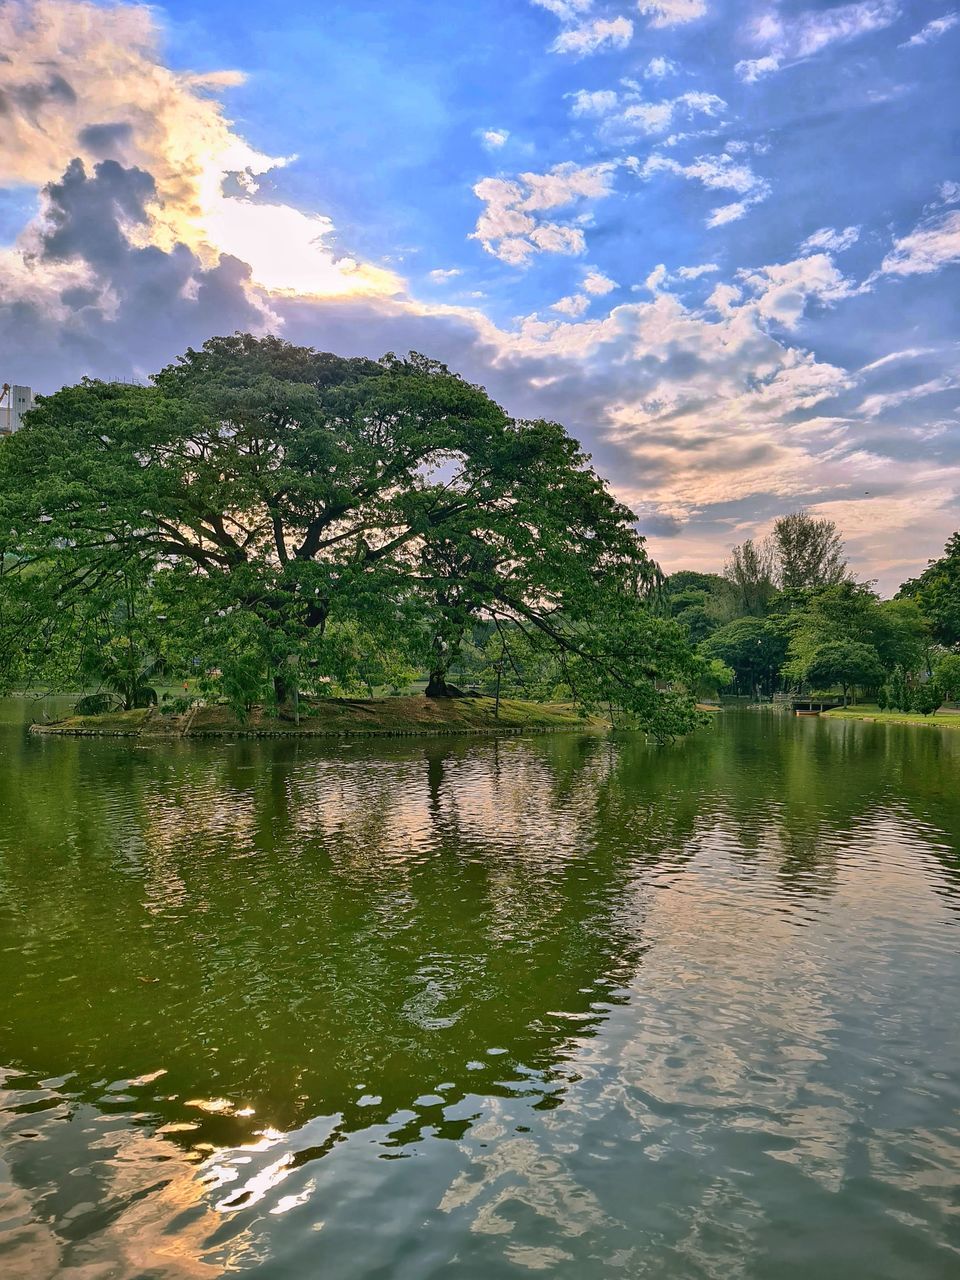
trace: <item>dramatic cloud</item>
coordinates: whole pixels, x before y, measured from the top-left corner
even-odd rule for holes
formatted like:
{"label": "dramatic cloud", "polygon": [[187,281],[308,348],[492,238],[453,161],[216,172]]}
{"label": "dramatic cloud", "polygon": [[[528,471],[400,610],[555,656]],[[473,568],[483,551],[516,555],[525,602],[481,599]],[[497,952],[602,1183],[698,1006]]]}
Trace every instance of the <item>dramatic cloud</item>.
{"label": "dramatic cloud", "polygon": [[[899,70],[871,80],[874,50],[902,69],[891,4],[766,5],[751,29],[752,51],[699,0],[639,5],[630,11],[667,32],[641,54],[606,42],[612,74],[571,95],[571,63],[545,54],[541,31],[528,49],[502,49],[505,79],[477,102],[466,95],[430,136],[428,66],[414,116],[389,133],[390,164],[377,167],[373,202],[356,195],[371,167],[353,148],[371,116],[346,99],[308,165],[285,156],[285,115],[262,108],[270,89],[247,85],[242,108],[274,155],[250,146],[227,117],[222,98],[242,78],[235,71],[196,76],[164,66],[158,50],[158,12],[139,5],[7,0],[0,13],[6,56],[0,90],[0,341],[10,373],[43,391],[83,376],[143,376],[212,334],[244,329],[353,355],[422,349],[482,384],[513,414],[565,421],[649,530],[670,541],[652,548],[671,567],[720,564],[727,548],[799,503],[839,520],[887,587],[921,566],[955,526],[960,467],[952,264],[960,262],[960,193],[950,148],[948,82],[917,83],[869,159],[869,182],[861,182],[859,139],[881,121],[797,95],[792,78],[767,84],[763,117],[742,116],[715,69],[750,51],[754,77],[872,32],[881,32],[854,69],[870,103]],[[327,191],[335,191],[341,222],[411,264],[425,296],[417,298],[391,270],[338,249]],[[540,0],[571,44],[618,14],[586,0]],[[480,177],[469,169],[483,148],[508,157],[520,136],[541,159],[532,172]],[[376,69],[357,88],[370,112],[389,117],[396,94]],[[266,87],[286,64],[265,36],[257,56]],[[896,165],[908,153],[916,180],[898,182]],[[769,138],[777,187],[760,173]],[[682,75],[677,94],[658,88],[668,75]],[[507,87],[508,64],[532,74]],[[847,274],[835,256],[857,245]],[[310,85],[291,67],[291,93]],[[469,37],[470,6],[456,12]],[[276,193],[297,190],[297,208]],[[750,230],[733,225],[752,209]],[[889,225],[914,229],[892,239]]]}
{"label": "dramatic cloud", "polygon": [[543,212],[577,204],[609,194],[616,166],[610,162],[581,167],[567,161],[544,174],[524,173],[514,180],[499,178],[484,178],[473,187],[474,192],[485,205],[472,234],[489,253],[512,265],[522,265],[537,253],[580,254],[586,249],[582,228],[542,217]]}
{"label": "dramatic cloud", "polygon": [[960,23],[960,14],[954,11],[930,21],[900,46],[907,48],[928,45],[939,39],[948,31]]}
{"label": "dramatic cloud", "polygon": [[125,168],[112,160],[102,161],[89,176],[81,160],[74,159],[60,181],[49,184],[43,194],[44,221],[31,233],[28,252],[0,252],[0,277],[4,295],[17,297],[13,305],[0,306],[0,341],[6,358],[23,376],[44,387],[54,365],[62,378],[76,379],[86,374],[105,376],[145,376],[188,344],[202,342],[211,332],[241,329],[263,332],[276,325],[278,318],[265,297],[253,288],[249,265],[225,254],[209,268],[183,243],[167,249],[135,243],[136,232],[149,224],[148,208],[156,193],[152,176],[137,168]]}
{"label": "dramatic cloud", "polygon": [[[152,176],[155,191],[142,227],[142,239],[168,248],[182,242],[209,264],[222,253],[238,256],[250,265],[254,279],[266,287],[332,295],[396,292],[400,284],[394,273],[335,254],[331,246],[333,227],[328,218],[257,200],[258,178],[289,160],[258,152],[232,130],[212,92],[240,83],[244,77],[233,71],[194,75],[173,72],[160,63],[154,13],[144,5],[101,6],[68,0],[44,0],[35,4],[9,3],[0,10],[0,49],[16,50],[16,57],[3,63],[3,135],[0,147],[0,185],[42,185],[56,178],[72,156],[90,164],[106,158],[143,168]],[[238,193],[226,195],[225,184],[232,177]]]}

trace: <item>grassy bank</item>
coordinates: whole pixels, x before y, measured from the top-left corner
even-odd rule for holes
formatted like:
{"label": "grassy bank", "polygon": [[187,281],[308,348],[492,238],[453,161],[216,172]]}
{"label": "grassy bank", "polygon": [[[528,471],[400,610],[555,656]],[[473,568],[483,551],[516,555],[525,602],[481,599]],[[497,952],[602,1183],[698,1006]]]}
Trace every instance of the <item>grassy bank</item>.
{"label": "grassy bank", "polygon": [[876,706],[862,705],[850,707],[846,709],[838,708],[823,713],[824,718],[839,719],[851,719],[882,723],[916,725],[932,725],[960,729],[960,712],[941,712],[926,716],[912,712],[882,711]]}
{"label": "grassy bank", "polygon": [[302,705],[299,727],[292,718],[272,716],[257,708],[241,721],[225,706],[200,707],[181,715],[163,715],[157,708],[92,716],[72,716],[55,723],[33,726],[33,732],[81,736],[154,737],[300,737],[353,735],[385,736],[597,729],[606,727],[606,721],[582,716],[573,706],[501,699],[499,719],[494,716],[495,704],[493,698],[431,699],[420,695],[363,700],[331,699]]}

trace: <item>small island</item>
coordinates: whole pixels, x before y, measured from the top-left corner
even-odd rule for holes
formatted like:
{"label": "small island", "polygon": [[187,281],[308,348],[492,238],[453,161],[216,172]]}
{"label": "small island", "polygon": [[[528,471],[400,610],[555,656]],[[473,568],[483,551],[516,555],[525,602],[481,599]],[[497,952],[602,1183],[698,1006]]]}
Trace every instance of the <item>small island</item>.
{"label": "small island", "polygon": [[498,706],[495,698],[483,696],[435,699],[416,695],[365,699],[331,698],[304,703],[298,719],[288,712],[281,715],[259,706],[241,718],[226,704],[196,705],[184,712],[163,714],[155,706],[90,715],[73,715],[56,722],[31,725],[31,733],[58,735],[132,738],[315,737],[357,736],[366,737],[437,736],[562,731],[602,731],[609,728],[609,721],[584,713],[574,706],[502,698]]}

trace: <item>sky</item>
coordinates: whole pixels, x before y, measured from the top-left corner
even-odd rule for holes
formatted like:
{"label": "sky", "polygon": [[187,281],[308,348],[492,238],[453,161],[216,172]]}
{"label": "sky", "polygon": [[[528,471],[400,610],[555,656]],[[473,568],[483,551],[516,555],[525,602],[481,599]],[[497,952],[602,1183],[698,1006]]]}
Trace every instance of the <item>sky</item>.
{"label": "sky", "polygon": [[421,350],[485,387],[513,416],[563,421],[627,504],[663,568],[720,569],[733,543],[768,532],[776,516],[801,507],[838,521],[858,572],[888,592],[922,568],[960,524],[960,4],[946,0],[864,0],[843,4],[762,0],[474,0],[470,3],[172,0],[164,4],[0,0],[0,379],[48,392],[82,377],[144,378],[210,335],[248,329],[348,355]]}

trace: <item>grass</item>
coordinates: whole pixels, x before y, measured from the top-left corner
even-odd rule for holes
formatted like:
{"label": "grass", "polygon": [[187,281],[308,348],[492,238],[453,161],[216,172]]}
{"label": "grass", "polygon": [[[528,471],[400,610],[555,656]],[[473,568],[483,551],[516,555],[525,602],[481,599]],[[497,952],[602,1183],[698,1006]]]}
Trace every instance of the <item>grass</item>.
{"label": "grass", "polygon": [[822,713],[825,718],[862,720],[881,723],[915,725],[934,725],[956,729],[960,729],[960,712],[940,712],[927,716],[913,712],[881,711],[877,706],[866,704],[849,707],[845,709],[839,708]]}
{"label": "grass", "polygon": [[163,715],[156,709],[87,716],[72,716],[53,724],[35,727],[37,732],[77,735],[203,737],[236,736],[285,736],[293,737],[351,735],[372,736],[455,734],[529,730],[577,730],[605,728],[605,720],[583,717],[573,706],[501,699],[499,719],[494,717],[495,703],[493,698],[433,699],[415,695],[391,698],[302,700],[299,728],[287,714],[280,718],[256,708],[242,721],[223,705],[206,706],[184,715]]}

